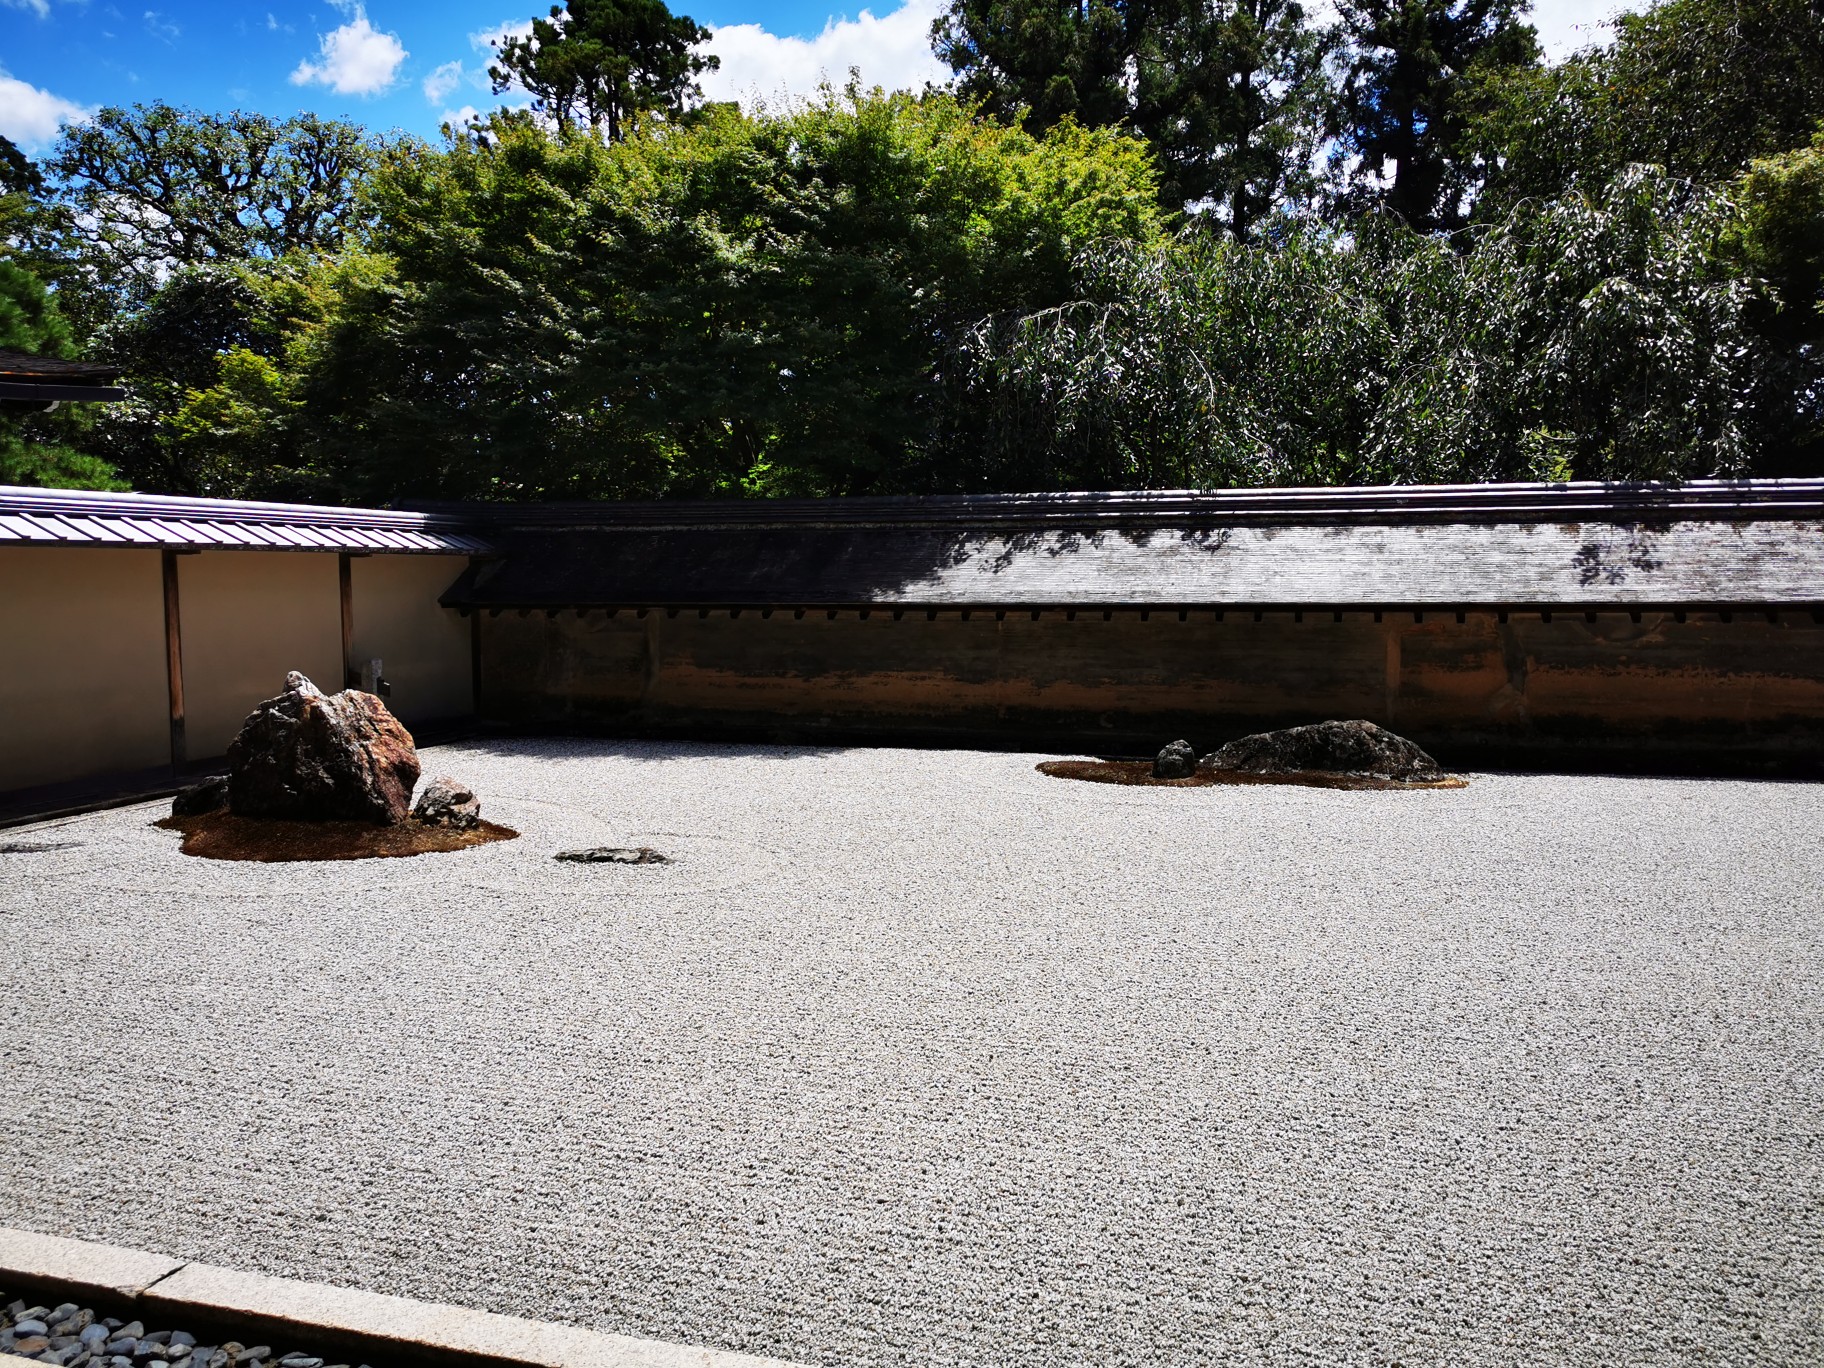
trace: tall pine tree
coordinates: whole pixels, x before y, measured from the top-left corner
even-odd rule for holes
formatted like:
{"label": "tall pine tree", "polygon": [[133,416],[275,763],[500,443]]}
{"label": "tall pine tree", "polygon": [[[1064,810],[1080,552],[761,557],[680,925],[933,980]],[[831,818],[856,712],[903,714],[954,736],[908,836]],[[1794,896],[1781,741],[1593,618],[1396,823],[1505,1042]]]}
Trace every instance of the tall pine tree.
{"label": "tall pine tree", "polygon": [[1039,133],[1067,116],[1089,126],[1129,126],[1147,137],[1161,166],[1161,200],[1169,209],[1206,209],[1241,237],[1280,199],[1305,193],[1308,167],[1324,122],[1326,32],[1312,27],[1299,0],[955,0],[933,27],[934,49],[955,70],[957,91],[1003,117],[1023,112],[1029,129]]}
{"label": "tall pine tree", "polygon": [[1345,212],[1384,207],[1421,232],[1461,227],[1483,170],[1473,152],[1469,130],[1471,93],[1495,71],[1531,65],[1539,59],[1535,31],[1520,19],[1527,0],[1338,0],[1349,56],[1336,125]]}

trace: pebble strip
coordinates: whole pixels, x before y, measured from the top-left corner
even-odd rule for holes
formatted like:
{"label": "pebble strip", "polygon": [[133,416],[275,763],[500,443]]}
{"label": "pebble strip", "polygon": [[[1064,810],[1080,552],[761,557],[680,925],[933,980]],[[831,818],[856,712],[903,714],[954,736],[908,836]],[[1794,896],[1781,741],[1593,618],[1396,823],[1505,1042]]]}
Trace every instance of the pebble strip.
{"label": "pebble strip", "polygon": [[219,1345],[199,1344],[195,1335],[182,1330],[148,1330],[141,1321],[97,1316],[93,1309],[66,1302],[51,1308],[14,1299],[0,1311],[0,1353],[31,1359],[60,1368],[248,1368],[365,1368],[369,1365],[327,1364],[324,1357],[296,1351],[275,1356],[273,1347],[226,1341]]}

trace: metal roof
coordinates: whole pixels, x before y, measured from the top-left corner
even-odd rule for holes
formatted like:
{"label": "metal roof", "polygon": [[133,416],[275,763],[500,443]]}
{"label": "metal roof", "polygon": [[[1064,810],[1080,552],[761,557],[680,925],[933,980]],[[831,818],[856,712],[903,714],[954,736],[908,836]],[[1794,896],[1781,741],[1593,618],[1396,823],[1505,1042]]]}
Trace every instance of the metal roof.
{"label": "metal roof", "polygon": [[0,486],[0,544],[48,544],[143,547],[188,550],[225,549],[292,550],[400,554],[478,554],[490,550],[487,541],[468,530],[466,522],[449,514],[43,489]]}

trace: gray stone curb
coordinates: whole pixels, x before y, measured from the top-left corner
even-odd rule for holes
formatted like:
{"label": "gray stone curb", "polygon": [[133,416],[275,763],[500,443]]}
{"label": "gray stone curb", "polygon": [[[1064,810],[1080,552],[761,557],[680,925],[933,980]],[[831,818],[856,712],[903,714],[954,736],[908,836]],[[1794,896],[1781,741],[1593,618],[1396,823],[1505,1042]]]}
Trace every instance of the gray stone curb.
{"label": "gray stone curb", "polygon": [[341,1349],[372,1362],[424,1364],[424,1368],[752,1368],[799,1368],[787,1362],[735,1352],[675,1345],[363,1291],[244,1272],[139,1251],[0,1227],[0,1286],[115,1304],[129,1302],[144,1319],[246,1330],[257,1336]]}

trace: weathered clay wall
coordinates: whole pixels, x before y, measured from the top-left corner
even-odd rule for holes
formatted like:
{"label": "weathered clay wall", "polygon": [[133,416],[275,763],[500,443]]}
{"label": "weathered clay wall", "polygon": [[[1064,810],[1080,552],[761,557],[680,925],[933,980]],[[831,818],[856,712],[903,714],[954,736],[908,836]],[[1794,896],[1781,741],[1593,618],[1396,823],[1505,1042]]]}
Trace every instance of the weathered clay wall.
{"label": "weathered clay wall", "polygon": [[161,559],[157,549],[0,546],[0,791],[145,769],[169,760],[169,718]]}
{"label": "weathered clay wall", "polygon": [[[438,597],[467,565],[467,557],[432,555],[396,556],[377,555],[351,558],[351,668],[378,657],[392,689],[387,705],[408,727],[462,717],[472,713],[471,626],[457,611],[439,606]],[[324,684],[325,688],[338,687],[340,680]]]}
{"label": "weathered clay wall", "polygon": [[1143,752],[1178,734],[1207,749],[1244,732],[1334,717],[1366,717],[1410,734],[1450,763],[1749,769],[1824,762],[1824,629],[1807,613],[1688,613],[1511,614],[1154,611],[1078,612],[807,612],[506,613],[481,618],[483,718],[509,723],[690,734],[965,741]]}
{"label": "weathered clay wall", "polygon": [[334,552],[317,553],[222,550],[177,557],[188,758],[195,761],[224,754],[248,713],[261,701],[281,692],[287,672],[296,668],[332,692],[340,683],[341,629],[338,557]]}

